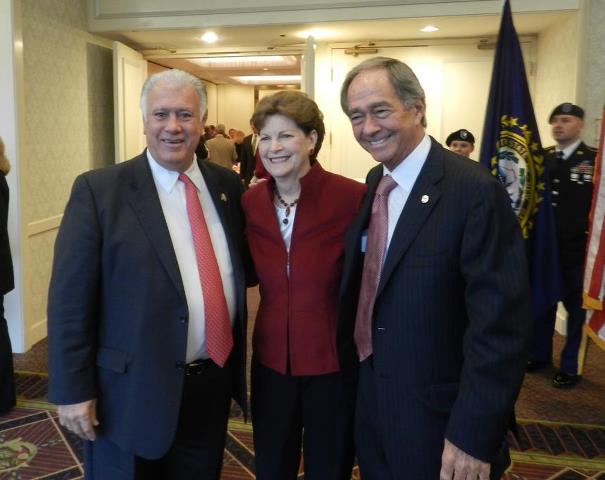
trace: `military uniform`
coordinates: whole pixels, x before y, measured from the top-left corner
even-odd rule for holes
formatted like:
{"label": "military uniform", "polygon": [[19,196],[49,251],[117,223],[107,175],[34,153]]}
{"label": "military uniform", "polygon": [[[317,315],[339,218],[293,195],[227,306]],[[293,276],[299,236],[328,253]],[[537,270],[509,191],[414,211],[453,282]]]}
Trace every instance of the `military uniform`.
{"label": "military uniform", "polygon": [[[561,355],[560,370],[568,374],[577,374],[579,348],[586,311],[582,309],[583,274],[586,245],[589,225],[588,218],[592,200],[594,165],[597,151],[581,142],[573,153],[566,159],[559,158],[554,146],[546,149],[545,165],[550,181],[551,193],[563,286],[562,301],[568,313],[567,322],[567,338]],[[531,358],[535,362],[550,363],[552,359],[552,339],[556,317],[556,306],[543,317],[536,320]]]}

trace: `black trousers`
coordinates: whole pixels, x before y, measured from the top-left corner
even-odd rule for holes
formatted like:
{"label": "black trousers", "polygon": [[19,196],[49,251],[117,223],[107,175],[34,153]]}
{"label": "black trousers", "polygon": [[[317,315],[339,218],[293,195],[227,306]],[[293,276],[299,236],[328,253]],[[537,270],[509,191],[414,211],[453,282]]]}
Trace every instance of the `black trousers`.
{"label": "black trousers", "polygon": [[[225,369],[221,368],[212,363],[200,373],[185,377],[178,426],[174,441],[167,453],[161,459],[151,460],[135,456],[130,452],[123,452],[112,442],[103,438],[98,438],[93,442],[85,442],[84,454],[85,460],[85,480],[219,480],[222,466],[230,404],[231,367],[229,361]],[[151,424],[154,419],[148,419]]]}
{"label": "black trousers", "polygon": [[[567,330],[565,344],[561,354],[559,369],[569,374],[577,374],[579,349],[581,342],[583,326],[586,318],[586,312],[582,307],[583,278],[584,268],[580,266],[562,268],[563,295],[562,302],[567,312]],[[557,306],[554,306],[552,310],[534,320],[534,330],[530,358],[535,361],[552,362],[553,338],[556,320]]]}
{"label": "black trousers", "polygon": [[343,376],[339,373],[310,376],[296,376],[284,375],[253,361],[251,400],[257,480],[293,480],[297,478],[301,455],[301,446],[304,453],[305,480],[350,480],[354,458],[353,429],[353,413],[354,399],[347,388]]}
{"label": "black trousers", "polygon": [[7,413],[16,403],[15,387],[14,380],[14,371],[12,355],[12,348],[8,330],[7,322],[4,316],[4,296],[0,294],[0,415]]}

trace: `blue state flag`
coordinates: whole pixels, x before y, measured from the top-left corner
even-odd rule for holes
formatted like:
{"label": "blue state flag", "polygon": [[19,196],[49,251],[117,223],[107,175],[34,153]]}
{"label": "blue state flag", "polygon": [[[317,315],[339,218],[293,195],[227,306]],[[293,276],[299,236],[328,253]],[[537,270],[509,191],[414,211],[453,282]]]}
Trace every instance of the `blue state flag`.
{"label": "blue state flag", "polygon": [[544,167],[544,158],[530,94],[520,44],[514,27],[509,0],[505,0],[497,44],[480,154],[480,162],[491,170],[500,180],[509,194],[512,207],[518,218],[527,248],[534,312],[537,317],[554,306],[560,297],[561,283],[553,214],[546,173]]}

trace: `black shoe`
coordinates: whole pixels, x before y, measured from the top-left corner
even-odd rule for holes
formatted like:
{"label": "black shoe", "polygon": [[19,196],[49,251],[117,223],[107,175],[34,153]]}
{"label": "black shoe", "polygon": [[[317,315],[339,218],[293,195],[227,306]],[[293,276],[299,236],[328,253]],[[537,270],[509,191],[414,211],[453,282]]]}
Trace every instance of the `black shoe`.
{"label": "black shoe", "polygon": [[575,374],[569,374],[562,371],[558,371],[553,378],[552,382],[554,387],[559,388],[573,388],[580,380],[582,376]]}
{"label": "black shoe", "polygon": [[539,371],[547,368],[551,366],[551,363],[546,361],[541,361],[529,360],[527,363],[526,368],[526,372],[531,373]]}

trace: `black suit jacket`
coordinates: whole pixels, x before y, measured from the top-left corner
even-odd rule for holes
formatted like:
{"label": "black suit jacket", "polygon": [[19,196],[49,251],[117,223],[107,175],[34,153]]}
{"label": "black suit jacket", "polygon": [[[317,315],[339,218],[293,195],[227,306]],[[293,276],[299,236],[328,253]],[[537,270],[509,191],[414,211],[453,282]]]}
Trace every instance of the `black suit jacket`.
{"label": "black suit jacket", "polygon": [[[377,381],[375,393],[379,407],[378,414],[386,445],[399,451],[395,475],[404,474],[401,478],[438,478],[444,437],[469,454],[484,461],[498,462],[502,447],[524,371],[531,318],[528,279],[524,246],[518,224],[505,191],[482,165],[448,151],[433,139],[430,152],[397,223],[386,257],[373,314],[373,365]],[[339,330],[339,351],[341,360],[351,366],[355,354],[352,335],[363,264],[360,239],[368,226],[373,198],[384,169],[379,164],[367,176],[368,194],[347,235],[342,291],[342,317]]]}
{"label": "black suit jacket", "polygon": [[256,160],[255,153],[252,148],[252,143],[253,133],[243,138],[244,139],[242,143],[239,157],[240,165],[240,177],[243,179],[246,186],[249,185],[251,179],[254,173],[255,168],[256,164]]}
{"label": "black suit jacket", "polygon": [[[146,458],[159,458],[171,445],[177,424],[184,373],[188,324],[188,308],[176,257],[148,161],[144,153],[132,160],[110,167],[85,173],[76,179],[57,238],[48,305],[50,400],[58,404],[71,404],[98,398],[99,433],[125,450]],[[245,357],[246,321],[243,224],[240,201],[243,188],[236,174],[211,163],[198,161],[225,231],[236,283],[237,313],[234,329],[234,350],[229,360],[237,373],[231,394],[245,408]]]}
{"label": "black suit jacket", "polygon": [[9,188],[4,174],[0,172],[0,295],[4,295],[14,288],[14,278],[12,261],[9,240],[7,223],[8,221],[9,195]]}

